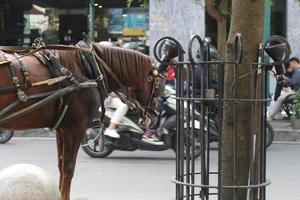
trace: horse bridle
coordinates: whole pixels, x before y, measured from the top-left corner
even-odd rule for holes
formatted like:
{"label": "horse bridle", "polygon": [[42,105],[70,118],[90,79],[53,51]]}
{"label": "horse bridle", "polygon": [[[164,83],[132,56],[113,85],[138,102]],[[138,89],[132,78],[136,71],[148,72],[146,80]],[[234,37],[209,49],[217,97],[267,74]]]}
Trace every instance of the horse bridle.
{"label": "horse bridle", "polygon": [[[124,86],[120,80],[107,64],[95,53],[94,52],[95,57],[103,67],[104,69],[108,74],[116,83],[120,88],[125,88],[125,92],[124,92],[126,97],[122,96],[119,92],[120,91],[114,90],[113,92],[120,98],[122,102],[128,105],[134,112],[138,113],[140,117],[145,119],[146,121],[149,120],[149,114],[147,110],[141,105],[139,101],[137,101],[128,89],[128,88]],[[152,91],[147,101],[147,107],[149,108],[155,99],[158,93],[161,82],[165,79],[163,75],[159,73],[157,69],[153,68],[151,73],[150,74],[147,78],[148,82],[154,81],[153,82],[151,90]]]}
{"label": "horse bridle", "polygon": [[165,78],[163,74],[159,73],[157,69],[153,69],[151,74],[149,75],[147,79],[149,83],[150,82],[153,81],[152,85],[151,92],[148,99],[147,104],[148,107],[151,107],[153,102],[154,102],[156,98],[159,94],[161,85],[164,83],[165,79]]}

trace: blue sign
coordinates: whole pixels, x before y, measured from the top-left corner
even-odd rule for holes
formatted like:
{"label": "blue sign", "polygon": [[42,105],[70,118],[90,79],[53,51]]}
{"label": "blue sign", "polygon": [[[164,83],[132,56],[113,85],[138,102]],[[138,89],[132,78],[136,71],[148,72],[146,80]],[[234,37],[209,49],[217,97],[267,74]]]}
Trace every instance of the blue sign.
{"label": "blue sign", "polygon": [[124,29],[137,29],[148,30],[149,28],[149,13],[128,13],[123,15],[124,17]]}
{"label": "blue sign", "polygon": [[123,9],[108,9],[109,24],[108,31],[109,33],[116,34],[121,34],[123,30]]}

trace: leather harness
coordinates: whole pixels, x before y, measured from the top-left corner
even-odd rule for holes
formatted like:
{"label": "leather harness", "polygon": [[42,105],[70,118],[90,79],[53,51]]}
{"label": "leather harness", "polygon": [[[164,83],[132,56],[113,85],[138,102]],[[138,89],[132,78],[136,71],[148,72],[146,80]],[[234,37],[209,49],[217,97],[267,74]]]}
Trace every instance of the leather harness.
{"label": "leather harness", "polygon": [[[50,93],[57,98],[55,94],[67,94],[67,92],[62,92],[60,81],[69,80],[74,87],[67,90],[67,88],[63,91],[73,91],[77,88],[78,89],[82,88],[82,84],[75,78],[71,71],[64,67],[59,62],[49,50],[66,50],[79,51],[83,62],[86,68],[88,78],[89,78],[96,82],[101,99],[101,105],[102,113],[101,120],[103,120],[105,112],[104,101],[108,94],[107,81],[105,71],[121,88],[125,88],[119,79],[111,69],[96,53],[90,41],[85,36],[83,40],[79,42],[76,46],[54,45],[46,45],[40,40],[35,41],[32,48],[21,48],[5,46],[0,46],[0,53],[5,59],[5,61],[0,62],[0,66],[8,63],[8,66],[14,85],[9,87],[0,88],[0,95],[3,94],[12,93],[16,92],[18,97],[19,102],[27,102],[28,99],[40,98],[44,95],[35,95],[28,97],[23,90],[27,90],[35,86],[47,84],[49,85],[53,84],[57,84],[58,87],[56,92]],[[43,63],[47,65],[53,77],[54,78],[36,83],[32,83],[29,78],[29,74],[27,69],[23,62],[22,58],[29,55],[34,55]],[[124,98],[118,91],[114,91],[120,99],[138,113],[142,117],[146,117],[148,113],[146,111],[137,100],[133,98],[128,91],[126,95],[130,98]],[[58,107],[58,116],[53,128],[54,129],[58,128],[67,111],[70,98],[65,102],[62,95],[58,97],[60,101]],[[152,74],[148,77],[148,81],[153,81],[152,91],[147,103],[150,104],[159,88],[160,80],[164,78],[154,69]],[[0,111],[0,124],[4,121],[15,118],[18,113],[25,113],[30,112],[30,109],[24,109],[16,113],[4,117],[4,120],[1,119],[11,108]],[[24,78],[24,82],[22,85],[17,76],[13,62],[18,61]],[[15,59],[8,60],[5,52],[13,53]],[[15,102],[10,105],[18,105],[18,102]],[[88,83],[83,86],[88,87],[89,83]],[[35,104],[29,107],[33,109]],[[94,85],[90,82],[91,88]]]}

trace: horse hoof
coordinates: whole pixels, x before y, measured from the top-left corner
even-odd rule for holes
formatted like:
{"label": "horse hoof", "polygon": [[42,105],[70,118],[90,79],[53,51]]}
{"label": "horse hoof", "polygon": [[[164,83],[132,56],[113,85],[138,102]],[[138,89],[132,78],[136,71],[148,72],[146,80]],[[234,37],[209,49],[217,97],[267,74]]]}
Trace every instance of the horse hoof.
{"label": "horse hoof", "polygon": [[28,164],[18,164],[7,167],[0,172],[0,199],[3,200],[60,200],[60,193],[57,185],[52,177],[44,170],[36,166]]}

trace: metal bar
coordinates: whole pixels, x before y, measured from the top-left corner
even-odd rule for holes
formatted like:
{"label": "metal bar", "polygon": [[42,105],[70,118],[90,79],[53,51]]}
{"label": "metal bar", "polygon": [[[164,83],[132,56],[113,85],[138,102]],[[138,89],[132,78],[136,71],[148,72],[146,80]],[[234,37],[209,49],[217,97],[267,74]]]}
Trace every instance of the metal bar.
{"label": "metal bar", "polygon": [[[236,185],[237,173],[237,126],[236,128],[237,120],[237,101],[234,101],[233,108],[233,139],[233,161],[233,185]],[[234,91],[233,94],[235,100],[237,97],[237,90],[236,86],[237,76],[237,69],[238,65],[236,64],[235,63],[233,70]],[[236,200],[237,198],[237,191],[238,190],[234,189],[233,198],[233,200]],[[236,58],[235,59],[236,61]]]}
{"label": "metal bar", "polygon": [[[266,105],[272,99],[267,99],[266,82],[266,73],[259,79],[261,87],[261,96],[255,93],[255,73],[265,70],[264,66],[272,65],[261,61],[250,63],[241,63],[244,65],[248,64],[257,66],[257,68],[252,68],[244,74],[239,75],[239,68],[240,64],[236,62],[209,61],[209,49],[203,61],[196,62],[192,59],[190,47],[192,42],[189,45],[189,57],[193,62],[183,61],[183,52],[179,56],[178,62],[172,62],[177,64],[176,77],[176,120],[177,124],[176,149],[176,177],[170,181],[176,183],[176,200],[193,200],[198,199],[205,200],[209,200],[212,195],[217,195],[218,200],[222,200],[222,190],[228,190],[228,192],[233,192],[233,200],[239,200],[239,190],[244,190],[248,192],[247,200],[265,200],[265,187],[270,184],[270,181],[266,181],[266,157],[265,146],[266,136],[265,131]],[[240,123],[237,113],[242,103],[250,103],[251,107],[251,111],[249,114],[249,132],[250,146],[249,155],[255,152],[255,137],[251,138],[254,132],[260,132],[262,142],[260,147],[261,151],[254,157],[250,156],[249,181],[247,185],[238,185],[239,159],[239,140],[238,123]],[[223,149],[222,144],[222,131],[223,109],[229,106],[233,109],[232,142],[233,153],[232,164],[233,182],[229,185],[222,185],[222,153]],[[218,168],[217,172],[210,171],[210,135],[214,130],[210,123],[218,120],[216,123],[219,141],[218,146]],[[205,91],[210,88],[211,76],[212,71],[211,64],[219,64],[217,69],[219,86],[218,96],[213,98],[207,96]],[[225,64],[233,64],[229,66],[233,71],[233,83],[229,99],[224,99],[224,72]],[[238,81],[244,78],[250,78],[250,98],[239,98],[239,92],[237,88]],[[201,156],[199,164],[195,157],[196,140],[200,140]],[[195,94],[196,85],[195,84],[196,70],[200,71],[197,78],[201,78],[200,94]],[[211,115],[212,108],[212,104],[218,104],[219,109],[217,117]],[[218,175],[218,185],[210,185],[210,175]],[[186,94],[184,94],[184,77],[186,73],[183,67],[187,67]],[[260,121],[253,116],[258,112],[264,117]],[[258,159],[260,165],[260,169],[256,170],[255,165]],[[259,182],[254,182],[257,175],[259,175]],[[200,171],[196,173],[196,169],[200,163]],[[255,127],[262,127],[257,131]],[[203,51],[202,46],[198,51]],[[200,123],[200,128],[198,125],[198,119]],[[211,190],[216,189],[216,193]],[[197,132],[199,128],[199,137]]]}
{"label": "metal bar", "polygon": [[[260,136],[261,134],[260,157],[260,182],[264,182],[266,179],[266,121],[267,121],[266,117],[267,109],[267,103],[263,103],[261,107],[261,131]],[[268,76],[265,70],[262,70],[262,77],[261,84],[266,86],[267,84],[267,76]],[[261,188],[260,191],[259,196],[261,200],[265,200],[266,198],[266,190],[265,188]],[[261,92],[261,94],[262,98],[266,98],[268,96],[268,92],[265,87],[262,87]]]}
{"label": "metal bar", "polygon": [[[199,61],[194,63],[196,66],[202,64],[233,64],[231,65],[240,64],[234,61]],[[281,62],[272,62],[274,63],[266,62],[262,62],[264,63],[258,62],[243,62],[243,64],[248,65],[260,65],[262,67],[271,67],[269,66],[279,65],[283,63]],[[183,61],[181,62],[173,62],[165,63],[169,65],[176,64],[191,64],[191,62],[189,61]]]}
{"label": "metal bar", "polygon": [[[179,90],[180,92],[180,72],[181,72],[180,68],[177,67],[176,74],[176,79],[178,83],[176,84],[176,122],[176,170],[176,180],[180,181],[180,168],[179,164],[180,160],[180,123],[180,111],[179,113],[180,107],[180,99],[177,99],[179,96],[180,98]],[[181,186],[177,184],[176,185],[176,200],[180,200],[180,196],[181,192],[180,190]]]}
{"label": "metal bar", "polygon": [[[192,157],[191,159],[190,145],[191,147],[191,139],[190,126],[191,122],[190,118],[191,118],[190,104],[191,106],[190,99],[186,101],[187,105],[187,110],[186,123],[187,123],[185,139],[186,137],[186,149],[186,171],[185,173],[187,174],[186,178],[186,182],[189,183],[190,183],[190,160],[194,158]],[[191,96],[191,92],[190,90],[191,86],[190,77],[191,75],[190,70],[191,68],[189,64],[187,67],[187,79],[186,83],[187,83],[186,87],[187,93],[186,95],[189,99]],[[187,200],[190,200],[190,186],[186,186],[186,194]]]}
{"label": "metal bar", "polygon": [[[206,167],[207,171],[206,178],[206,184],[209,184],[210,168],[210,164],[209,166],[210,160],[210,143],[209,139],[210,133],[210,110],[211,104],[209,104],[206,108],[206,113],[207,117],[206,124],[207,128],[206,141],[206,150],[207,148],[206,155]],[[210,64],[207,63],[206,66],[206,75],[207,79],[206,84],[206,92],[210,87],[210,68],[209,70]],[[210,45],[207,41],[207,50],[206,61],[210,61]],[[209,187],[206,192],[206,199],[209,200],[209,192],[210,194]],[[206,95],[205,98],[208,98]]]}
{"label": "metal bar", "polygon": [[[201,139],[200,142],[202,150],[201,151],[201,173],[202,171],[201,178],[201,184],[206,185],[206,172],[207,174],[206,167],[206,157],[205,153],[206,149],[206,145],[205,126],[205,107],[204,102],[200,102],[200,130],[201,136],[200,134]],[[204,67],[202,63],[200,66],[199,64],[201,75],[200,73],[201,80],[200,98],[205,98],[205,94],[204,85],[205,81],[204,72]],[[207,193],[205,189],[203,188],[201,188],[201,200],[205,200],[206,196],[207,198]]]}
{"label": "metal bar", "polygon": [[[265,188],[265,187],[270,185],[271,183],[271,181],[269,180],[265,180],[267,181],[258,184],[250,185],[233,185],[221,186],[221,188],[226,189],[236,190],[237,189],[244,189],[246,190],[250,188],[250,189],[261,188]],[[217,185],[210,185],[194,184],[190,184],[178,181],[175,179],[171,179],[171,182],[178,184],[176,185],[188,186],[186,185],[198,188],[206,188],[219,189],[219,186]]]}
{"label": "metal bar", "polygon": [[[176,177],[178,181],[182,181],[183,183],[184,177],[184,125],[184,100],[178,100],[177,98],[176,103],[176,114],[177,128],[176,130],[177,134],[176,139],[177,137],[176,154]],[[183,95],[184,90],[183,76],[184,68],[183,64],[179,64],[177,65],[176,76],[177,83],[176,86],[176,97],[182,97]],[[182,185],[177,185],[176,188],[176,199],[181,200],[183,199],[184,193],[183,189],[184,189]],[[183,53],[179,53],[179,61],[183,61],[184,57]]]}
{"label": "metal bar", "polygon": [[[255,142],[253,139],[253,134],[255,134],[254,130],[255,130],[254,122],[255,118],[252,117],[255,115],[255,102],[252,102],[251,105],[251,111],[249,119],[250,124],[249,139],[250,149],[249,147],[250,162],[249,177],[248,184],[250,185],[252,182],[254,178],[254,156],[251,156],[255,153],[254,142]],[[250,80],[250,97],[252,100],[255,96],[255,86],[254,71],[252,67],[251,66]],[[247,192],[248,192],[247,197],[251,199],[254,197],[252,197],[253,193],[252,190],[248,190]]]}
{"label": "metal bar", "polygon": [[[193,140],[192,141],[192,146],[191,151],[192,149],[192,154],[191,173],[191,183],[194,184],[195,184],[195,102],[196,101],[192,100],[192,135]],[[191,97],[194,98],[194,92],[195,86],[194,79],[195,69],[193,66],[191,69],[191,78],[192,86]],[[195,191],[193,186],[191,189],[191,196],[192,194],[191,200],[194,200],[195,198]]]}
{"label": "metal bar", "polygon": [[[272,100],[270,99],[220,99],[224,102],[228,101],[237,102],[268,102]],[[205,102],[216,101],[217,103],[218,99],[218,98],[211,99],[201,98],[193,97],[195,98],[191,98],[190,100],[194,100],[200,102]],[[182,97],[177,97],[174,99],[183,100],[188,100],[188,98]]]}
{"label": "metal bar", "polygon": [[[183,181],[184,181],[184,173],[185,175],[184,168],[184,162],[185,152],[184,154],[185,148],[184,149],[185,142],[184,131],[185,113],[185,106],[184,108],[185,101],[181,99],[180,104],[180,143],[180,180]],[[180,77],[179,82],[180,80],[180,92],[179,90],[180,96],[184,96],[184,82],[183,75],[185,70],[184,69],[184,65],[182,65],[181,70]],[[181,199],[183,199],[184,193],[184,188],[182,185],[181,192]],[[178,59],[182,60],[184,59],[183,55],[181,55],[182,57]]]}
{"label": "metal bar", "polygon": [[[219,123],[217,128],[219,135],[218,150],[219,148],[218,155],[218,191],[219,195],[218,196],[218,200],[221,200],[221,195],[220,195],[222,187],[221,188],[222,178],[222,131],[223,113],[223,109],[220,109],[219,114]],[[219,108],[222,108],[223,106],[223,102],[222,100],[224,92],[224,87],[223,89],[224,81],[223,77],[224,71],[224,67],[220,64],[219,63],[218,70],[219,86],[218,103]]]}
{"label": "metal bar", "polygon": [[95,0],[90,0],[89,3],[89,36],[91,40],[94,40],[94,25],[95,9]]}

